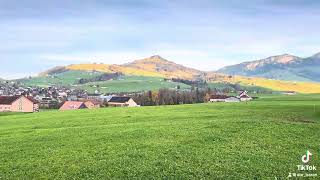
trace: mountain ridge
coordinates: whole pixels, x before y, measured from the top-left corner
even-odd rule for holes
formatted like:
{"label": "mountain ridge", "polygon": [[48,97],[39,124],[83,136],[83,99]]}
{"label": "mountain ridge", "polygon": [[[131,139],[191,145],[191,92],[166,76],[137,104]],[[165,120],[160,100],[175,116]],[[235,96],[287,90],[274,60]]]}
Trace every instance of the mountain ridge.
{"label": "mountain ridge", "polygon": [[65,66],[57,66],[41,73],[38,75],[43,76],[50,75],[61,72],[71,70],[97,71],[108,73],[112,73],[119,72],[125,74],[131,75],[152,76],[171,78],[193,79],[203,73],[202,71],[187,67],[173,62],[163,58],[159,55],[155,55],[147,58],[135,60],[129,63],[119,65],[115,64],[101,64],[103,63],[97,64],[98,63],[90,64],[73,64]]}
{"label": "mountain ridge", "polygon": [[224,67],[215,72],[217,72],[232,75],[246,76],[251,77],[261,77],[271,79],[291,81],[303,81],[320,82],[320,73],[318,73],[320,66],[320,53],[318,53],[313,56],[307,58],[303,58],[296,56],[288,54],[266,57],[268,58],[251,61],[247,61],[242,63]]}
{"label": "mountain ridge", "polygon": [[[74,70],[81,71],[95,71],[107,73],[114,73],[118,72],[125,75],[144,76],[151,76],[165,78],[173,78],[205,81],[211,83],[227,83],[238,84],[248,86],[255,86],[262,87],[278,91],[294,91],[304,93],[320,93],[320,83],[306,82],[297,82],[278,80],[274,80],[257,77],[250,77],[235,75],[228,75],[218,72],[206,72],[183,66],[167,60],[157,55],[146,58],[137,60],[132,62],[120,65],[111,64],[73,64],[66,66],[52,68],[48,71],[41,73],[42,76],[55,75],[55,73],[60,73],[66,71],[70,71]],[[280,57],[280,61],[284,67],[285,66],[289,64],[293,66],[299,64],[301,59],[295,56],[285,54],[281,56],[289,56],[282,59]],[[318,61],[316,56],[305,59],[303,61],[314,63],[314,61]],[[269,61],[274,62],[275,60],[271,58]]]}

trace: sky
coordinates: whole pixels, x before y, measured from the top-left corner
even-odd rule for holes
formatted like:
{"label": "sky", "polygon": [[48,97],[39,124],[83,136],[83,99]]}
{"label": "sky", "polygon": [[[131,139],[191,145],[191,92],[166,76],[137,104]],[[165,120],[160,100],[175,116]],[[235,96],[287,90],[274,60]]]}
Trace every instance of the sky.
{"label": "sky", "polygon": [[0,0],[0,77],[9,79],[34,75],[54,66],[82,63],[94,63],[120,64],[155,55],[159,55],[168,60],[190,67],[207,71],[216,70],[224,66],[286,53],[304,57],[310,56],[320,52],[320,0],[230,0],[226,1],[216,0],[119,0],[30,0],[26,1],[14,0]]}

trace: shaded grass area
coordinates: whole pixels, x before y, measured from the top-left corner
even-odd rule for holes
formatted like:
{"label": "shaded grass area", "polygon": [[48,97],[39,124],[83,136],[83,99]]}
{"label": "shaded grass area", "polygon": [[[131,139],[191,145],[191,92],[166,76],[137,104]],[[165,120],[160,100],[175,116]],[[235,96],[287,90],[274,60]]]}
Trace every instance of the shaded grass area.
{"label": "shaded grass area", "polygon": [[23,113],[17,112],[19,113],[15,112],[0,112],[0,118],[1,116],[5,116],[18,115],[24,115],[28,113]]}
{"label": "shaded grass area", "polygon": [[79,80],[82,78],[85,79],[89,79],[100,75],[104,73],[99,72],[79,71],[73,70],[50,76],[36,77],[30,79],[26,79],[16,80],[26,86],[36,86],[40,87],[59,86],[65,86],[71,88],[81,89],[86,90],[92,93],[98,90],[103,93],[108,93],[131,92],[135,92],[153,90],[157,90],[163,88],[175,88],[179,85],[181,89],[190,89],[191,86],[181,83],[165,81],[164,78],[158,77],[134,76],[122,76],[118,79],[103,81],[92,82],[84,84],[79,84]]}
{"label": "shaded grass area", "polygon": [[307,149],[314,153],[312,164],[319,167],[320,163],[318,158],[320,139],[319,131],[320,127],[319,117],[320,111],[314,112],[311,107],[315,104],[320,106],[320,102],[310,96],[303,101],[293,101],[285,98],[281,100],[272,101],[270,96],[268,101],[259,100],[254,102],[230,104],[226,103],[185,105],[133,108],[109,108],[94,110],[85,110],[62,112],[55,111],[30,114],[6,116],[0,117],[0,177],[6,179],[31,178],[60,179],[82,178],[104,179],[108,178],[117,179],[166,178],[171,179],[230,178],[237,179],[250,178],[285,178],[289,172],[296,172],[296,165],[301,164],[301,157]]}

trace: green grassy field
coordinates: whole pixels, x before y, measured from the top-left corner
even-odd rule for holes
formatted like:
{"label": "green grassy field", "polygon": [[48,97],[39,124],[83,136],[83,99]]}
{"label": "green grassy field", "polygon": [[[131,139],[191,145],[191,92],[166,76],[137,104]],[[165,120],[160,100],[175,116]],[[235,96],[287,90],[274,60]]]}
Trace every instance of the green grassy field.
{"label": "green grassy field", "polygon": [[[116,80],[97,82],[88,83],[80,86],[82,87],[80,88],[88,90],[89,92],[93,92],[98,89],[99,91],[104,93],[121,92],[135,92],[153,90],[158,90],[162,88],[175,88],[179,85],[181,89],[190,89],[192,88],[188,85],[182,83],[172,82],[165,81],[163,78],[155,77],[133,76],[124,76],[117,80]],[[99,88],[89,86],[92,85],[99,85]]]}
{"label": "green grassy field", "polygon": [[319,178],[320,161],[319,157],[320,139],[320,95],[302,95],[293,97],[277,96],[260,97],[257,101],[247,103],[222,103],[132,108],[111,108],[62,112],[55,111],[30,114],[0,116],[0,179],[159,179],[218,179],[267,179],[284,178],[288,176],[289,172],[298,172],[296,165],[303,164],[300,157],[309,149],[313,154],[310,165],[316,165]]}
{"label": "green grassy field", "polygon": [[[38,77],[34,77],[30,79],[26,79],[18,80],[25,86],[36,86],[40,87],[57,86],[65,86],[71,88],[83,89],[88,91],[92,93],[98,90],[103,93],[108,93],[131,92],[136,92],[152,90],[157,90],[161,88],[175,88],[179,85],[181,89],[190,89],[190,86],[182,83],[172,82],[165,81],[163,78],[157,77],[133,76],[122,76],[118,79],[105,81],[96,82],[92,82],[84,84],[78,84],[78,82],[81,78],[88,79],[98,76],[102,74],[101,72],[74,71],[68,71],[52,76]],[[98,84],[99,88],[96,87]]]}
{"label": "green grassy field", "polygon": [[[226,83],[216,82],[214,83],[208,83],[208,87],[213,89],[214,88],[220,90],[222,90],[226,88],[233,91],[237,91],[236,90],[234,87],[234,85]],[[256,86],[248,86],[240,85],[238,86],[242,89],[244,89],[250,92],[256,91],[257,92],[276,92],[270,89],[265,88]]]}
{"label": "green grassy field", "polygon": [[64,72],[54,75],[50,76],[46,76],[32,77],[30,80],[29,78],[25,79],[17,80],[20,82],[24,85],[27,86],[37,86],[41,87],[56,86],[69,86],[73,84],[75,84],[82,78],[92,78],[100,75],[104,73],[98,72],[76,71],[66,71],[68,72]]}

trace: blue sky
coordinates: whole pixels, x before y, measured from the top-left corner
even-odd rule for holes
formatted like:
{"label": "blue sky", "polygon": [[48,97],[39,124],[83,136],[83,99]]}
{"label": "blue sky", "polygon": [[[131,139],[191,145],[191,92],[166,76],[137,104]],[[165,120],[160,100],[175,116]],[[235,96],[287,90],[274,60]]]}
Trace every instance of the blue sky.
{"label": "blue sky", "polygon": [[237,0],[229,0],[225,2],[220,0],[191,0],[187,1],[171,0],[143,0],[139,1],[127,0],[56,0],[52,1],[34,0],[23,1],[13,0],[0,0],[0,59],[0,78],[13,78],[33,75],[52,66],[92,62],[100,62],[114,64],[119,64],[157,54],[169,60],[188,66],[203,70],[215,70],[223,66],[250,60],[260,59],[269,56],[287,53],[305,57],[320,52],[320,10],[320,1],[302,0],[253,0],[249,1]]}

